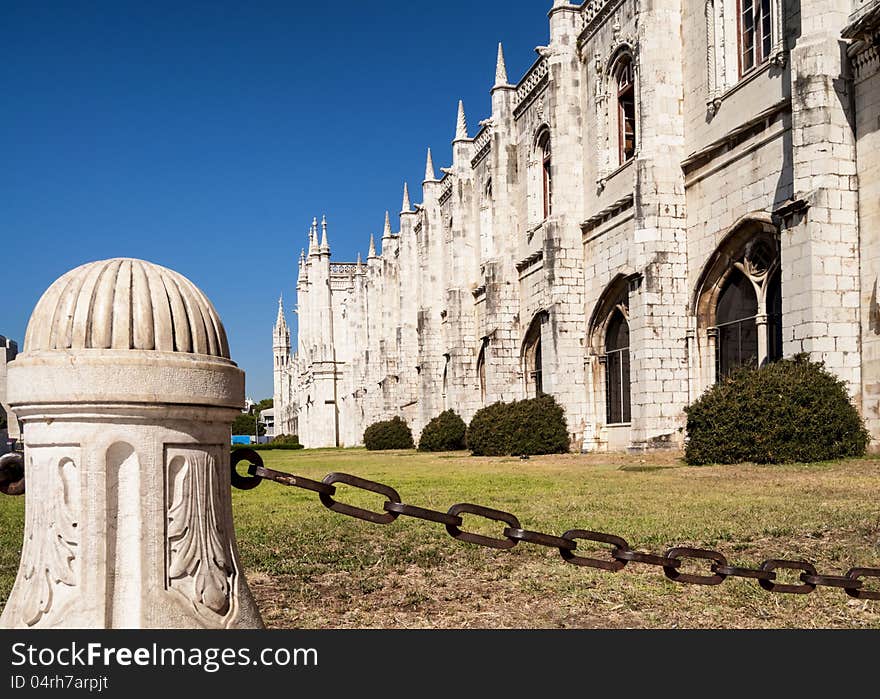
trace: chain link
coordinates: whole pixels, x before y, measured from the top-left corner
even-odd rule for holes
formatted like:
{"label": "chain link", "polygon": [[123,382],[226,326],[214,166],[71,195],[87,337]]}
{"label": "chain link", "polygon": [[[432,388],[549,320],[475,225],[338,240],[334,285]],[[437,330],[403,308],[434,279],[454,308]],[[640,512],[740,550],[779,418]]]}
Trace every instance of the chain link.
{"label": "chain link", "polygon": [[[761,587],[771,593],[784,594],[810,594],[818,587],[841,588],[850,597],[866,600],[880,600],[880,591],[864,590],[864,578],[880,578],[880,568],[853,568],[844,575],[820,575],[814,565],[808,562],[773,559],[764,561],[758,569],[731,566],[723,554],[713,550],[684,547],[669,548],[662,556],[632,549],[625,539],[611,534],[573,528],[560,536],[523,529],[516,515],[479,505],[466,503],[454,505],[446,513],[403,503],[397,491],[390,486],[341,473],[331,473],[320,482],[265,468],[259,454],[252,450],[236,450],[232,462],[232,485],[243,490],[251,490],[265,480],[318,493],[321,501],[328,509],[359,519],[379,524],[389,524],[401,516],[420,519],[444,525],[450,536],[459,540],[494,549],[511,549],[521,542],[558,549],[565,563],[617,573],[630,563],[639,563],[662,568],[665,576],[676,583],[710,586],[720,585],[728,578],[756,579]],[[384,514],[341,503],[334,499],[337,482],[385,496]],[[501,538],[463,531],[463,513],[506,524]],[[611,546],[608,559],[577,555],[578,541],[587,541]],[[680,572],[684,561],[689,559],[711,562],[707,567],[711,574],[693,574]],[[785,584],[777,582],[777,569],[800,571],[800,584]],[[241,461],[249,461],[249,479],[239,475],[235,468]]]}

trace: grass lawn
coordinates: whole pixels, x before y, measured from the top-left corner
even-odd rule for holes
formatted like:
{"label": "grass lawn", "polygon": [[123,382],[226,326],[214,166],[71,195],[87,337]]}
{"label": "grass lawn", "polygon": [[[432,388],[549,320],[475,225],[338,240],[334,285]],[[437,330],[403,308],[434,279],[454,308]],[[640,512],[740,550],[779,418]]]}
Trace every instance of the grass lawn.
{"label": "grass lawn", "polygon": [[[521,543],[513,551],[494,551],[452,540],[442,526],[402,517],[387,527],[362,522],[327,511],[313,493],[266,482],[253,492],[234,492],[234,509],[240,550],[249,580],[268,626],[314,628],[477,628],[652,627],[656,628],[813,627],[880,628],[880,603],[850,599],[840,590],[821,588],[807,597],[765,593],[753,580],[729,580],[717,587],[684,586],[664,579],[661,569],[632,563],[616,574],[563,564],[558,551]],[[360,450],[320,450],[301,452],[262,452],[266,466],[317,479],[332,471],[347,472],[394,486],[406,503],[443,510],[458,502],[476,503],[516,514],[524,528],[559,534],[573,527],[623,535],[633,547],[659,554],[672,544],[714,548],[725,554],[732,565],[755,566],[766,558],[807,559],[825,574],[842,574],[851,567],[880,566],[880,461],[871,459],[812,465],[686,468],[674,454],[533,457],[530,461],[473,458],[463,454],[422,455],[415,452],[370,453]],[[0,497],[0,606],[5,601],[17,570],[23,522],[23,499]],[[382,497],[339,486],[338,500],[381,510]],[[502,527],[465,514],[465,529],[499,536]],[[582,541],[580,555],[602,554]],[[695,562],[685,572],[706,572]]]}

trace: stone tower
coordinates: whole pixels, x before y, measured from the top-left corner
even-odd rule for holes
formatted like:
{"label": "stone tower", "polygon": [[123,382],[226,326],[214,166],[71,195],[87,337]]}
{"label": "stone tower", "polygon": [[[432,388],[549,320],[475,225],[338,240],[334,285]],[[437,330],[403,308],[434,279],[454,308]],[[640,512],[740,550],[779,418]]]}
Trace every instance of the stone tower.
{"label": "stone tower", "polygon": [[273,351],[274,361],[273,365],[274,381],[274,405],[276,409],[276,415],[281,419],[280,409],[285,403],[285,396],[289,395],[290,365],[291,358],[290,345],[290,331],[286,321],[282,296],[279,300],[278,314],[273,331]]}

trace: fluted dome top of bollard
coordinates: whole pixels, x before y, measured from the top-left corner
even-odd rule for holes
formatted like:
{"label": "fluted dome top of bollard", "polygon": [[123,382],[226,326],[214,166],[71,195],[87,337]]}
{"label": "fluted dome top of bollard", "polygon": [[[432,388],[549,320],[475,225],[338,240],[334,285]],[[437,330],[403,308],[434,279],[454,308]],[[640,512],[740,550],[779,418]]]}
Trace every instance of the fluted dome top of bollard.
{"label": "fluted dome top of bollard", "polygon": [[62,276],[45,292],[34,310],[27,329],[23,350],[24,354],[56,350],[135,350],[190,354],[230,359],[230,354],[225,330],[214,307],[201,290],[179,273],[142,260],[117,258],[83,265]]}

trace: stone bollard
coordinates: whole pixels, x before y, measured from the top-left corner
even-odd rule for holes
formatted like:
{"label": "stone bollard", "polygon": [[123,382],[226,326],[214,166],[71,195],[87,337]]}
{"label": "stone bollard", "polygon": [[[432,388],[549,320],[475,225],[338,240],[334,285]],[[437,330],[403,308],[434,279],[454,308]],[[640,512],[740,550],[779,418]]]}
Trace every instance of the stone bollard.
{"label": "stone bollard", "polygon": [[86,264],[64,275],[44,293],[30,320],[22,352],[8,367],[8,401],[25,426],[26,519],[22,558],[16,582],[0,619],[2,628],[262,628],[262,621],[243,574],[234,538],[230,484],[230,425],[244,404],[244,374],[230,359],[225,331],[212,304],[193,283],[173,271],[139,260],[117,259]]}

